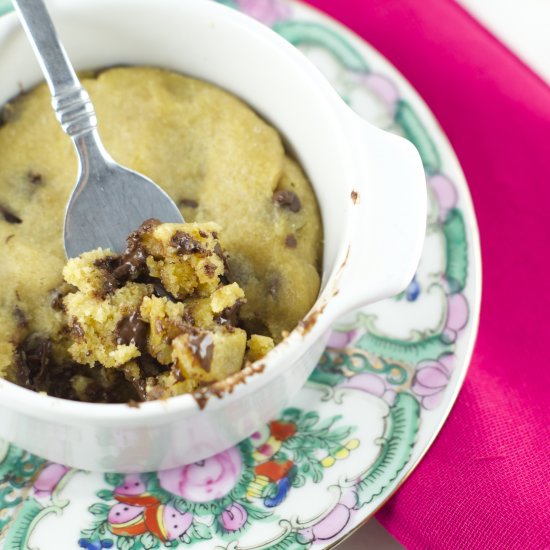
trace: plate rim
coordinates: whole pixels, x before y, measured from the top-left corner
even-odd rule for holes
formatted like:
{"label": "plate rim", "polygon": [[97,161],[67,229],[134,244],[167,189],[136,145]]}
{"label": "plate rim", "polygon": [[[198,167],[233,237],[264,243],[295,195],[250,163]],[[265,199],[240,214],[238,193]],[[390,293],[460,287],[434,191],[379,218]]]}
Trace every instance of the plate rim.
{"label": "plate rim", "polygon": [[[445,150],[453,166],[453,182],[460,191],[459,196],[462,202],[461,208],[468,223],[469,244],[472,261],[471,269],[472,302],[468,304],[470,313],[467,333],[463,336],[465,353],[460,365],[460,371],[454,376],[452,392],[448,394],[440,407],[440,418],[427,441],[414,461],[405,465],[403,474],[398,474],[399,480],[384,496],[380,498],[373,509],[362,518],[350,530],[345,530],[339,538],[317,546],[324,549],[335,548],[360,530],[398,491],[422,461],[441,432],[456,402],[471,364],[474,350],[479,333],[483,283],[483,270],[479,229],[476,213],[468,183],[459,159],[445,131],[425,100],[408,79],[394,64],[365,38],[332,16],[302,0],[282,0],[290,6],[296,5],[305,12],[309,12],[330,28],[334,29],[342,36],[350,39],[359,49],[365,59],[373,58],[393,71],[397,77],[397,83],[404,92],[406,99],[411,102],[415,109],[419,109],[422,120],[429,119],[434,128],[429,132],[433,137],[435,132],[436,142]],[[368,57],[363,53],[368,51]],[[1,18],[6,14],[0,14]]]}

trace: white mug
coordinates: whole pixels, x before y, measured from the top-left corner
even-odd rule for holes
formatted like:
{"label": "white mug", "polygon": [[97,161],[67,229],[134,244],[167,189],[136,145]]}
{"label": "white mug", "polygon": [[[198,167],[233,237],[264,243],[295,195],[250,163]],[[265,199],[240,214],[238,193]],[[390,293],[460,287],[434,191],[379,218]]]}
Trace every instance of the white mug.
{"label": "white mug", "polygon": [[[304,384],[324,350],[328,328],[341,316],[359,307],[396,294],[408,285],[418,265],[425,232],[426,200],[425,179],[420,157],[410,142],[369,125],[352,112],[313,65],[300,52],[268,28],[238,12],[206,0],[74,0],[70,2],[56,1],[47,2],[61,37],[77,70],[124,64],[159,66],[212,82],[242,98],[284,135],[313,185],[318,199],[324,226],[323,274],[320,295],[311,311],[294,331],[265,358],[198,396],[184,395],[162,401],[144,402],[136,409],[123,404],[95,404],[74,402],[38,394],[0,379],[0,437],[44,458],[79,468],[102,471],[137,472],[162,469],[201,460],[243,440],[282,409]],[[41,81],[41,72],[16,17],[12,13],[0,19],[0,104]]]}

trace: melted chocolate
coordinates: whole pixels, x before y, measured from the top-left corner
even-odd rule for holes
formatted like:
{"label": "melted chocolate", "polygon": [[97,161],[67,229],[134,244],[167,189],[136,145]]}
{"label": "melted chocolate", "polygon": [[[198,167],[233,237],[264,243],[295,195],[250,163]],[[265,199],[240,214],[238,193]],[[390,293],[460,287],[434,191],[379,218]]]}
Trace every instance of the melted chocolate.
{"label": "melted chocolate", "polygon": [[210,372],[212,361],[214,345],[213,344],[213,337],[211,333],[205,332],[193,331],[188,334],[189,347],[193,356],[197,359],[200,364],[202,369],[207,372]]}
{"label": "melted chocolate", "polygon": [[104,277],[103,286],[101,294],[106,295],[113,292],[121,286],[118,280],[114,277],[113,272],[116,267],[120,257],[107,257],[99,259],[94,262],[94,266],[104,271]]}
{"label": "melted chocolate", "polygon": [[155,297],[156,296],[160,298],[165,298],[172,302],[177,302],[176,298],[169,292],[165,288],[162,284],[158,279],[150,278],[151,279],[143,282],[153,285]]}
{"label": "melted chocolate", "polygon": [[235,327],[239,325],[239,320],[240,310],[242,306],[247,302],[243,299],[238,299],[233,305],[224,309],[216,318],[216,322],[221,325],[229,325]]}
{"label": "melted chocolate", "polygon": [[280,190],[276,190],[273,195],[273,200],[276,204],[282,208],[285,208],[295,213],[301,210],[301,202],[298,196],[293,191],[286,189],[282,189]]}
{"label": "melted chocolate", "polygon": [[123,317],[118,323],[115,330],[115,337],[117,345],[128,345],[133,343],[141,351],[145,351],[147,344],[147,338],[149,331],[149,324],[140,318],[138,312],[136,311],[129,316]]}
{"label": "melted chocolate", "polygon": [[51,346],[51,342],[48,338],[43,338],[37,335],[31,335],[21,343],[17,349],[16,354],[16,380],[19,385],[33,389],[36,385],[40,385],[46,374],[47,369],[50,363]]}
{"label": "melted chocolate", "polygon": [[99,259],[93,264],[104,271],[105,280],[103,290],[103,294],[108,294],[121,287],[129,281],[135,281],[147,276],[147,269],[146,260],[148,256],[141,242],[143,234],[150,232],[153,228],[160,224],[159,220],[149,219],[144,222],[138,229],[130,234],[127,239],[127,247],[123,255]]}
{"label": "melted chocolate", "polygon": [[119,266],[113,273],[114,277],[121,282],[126,282],[129,280],[135,280],[147,273],[147,268],[146,264],[147,254],[142,244],[142,237],[145,233],[149,233],[162,222],[155,219],[148,219],[135,231],[130,234],[127,239],[127,248],[120,258]]}
{"label": "melted chocolate", "polygon": [[[110,369],[105,369],[98,365],[92,369],[88,366],[68,361],[58,364],[54,359],[51,352],[51,340],[33,332],[17,347],[15,359],[15,380],[17,384],[28,389],[39,392],[45,392],[49,395],[56,397],[79,401],[111,403],[123,403],[129,400],[139,398],[132,386],[125,380],[121,373]],[[76,375],[86,379],[86,386],[77,394],[71,382]]]}
{"label": "melted chocolate", "polygon": [[147,378],[157,378],[162,373],[167,371],[170,367],[161,364],[153,357],[147,353],[142,353],[142,355],[134,360],[139,365],[139,377],[134,377],[122,368],[122,371],[126,379],[131,385],[137,394],[140,401],[144,401],[152,399],[153,395],[148,395],[147,390]]}
{"label": "melted chocolate", "polygon": [[203,254],[207,252],[200,242],[199,242],[186,232],[181,231],[177,231],[172,237],[170,241],[170,245],[175,248],[178,255],[191,254]]}
{"label": "melted chocolate", "polygon": [[129,281],[133,281],[137,279],[146,272],[146,261],[147,255],[142,248],[138,248],[130,253],[125,253],[120,259],[120,265],[114,269],[112,273],[114,280],[121,285]]}

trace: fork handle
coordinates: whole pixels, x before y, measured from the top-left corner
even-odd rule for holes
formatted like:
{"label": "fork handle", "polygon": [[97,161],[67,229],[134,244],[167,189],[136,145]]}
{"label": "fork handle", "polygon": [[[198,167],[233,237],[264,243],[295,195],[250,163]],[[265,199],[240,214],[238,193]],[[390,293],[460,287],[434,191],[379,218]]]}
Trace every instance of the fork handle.
{"label": "fork handle", "polygon": [[81,84],[58,37],[54,26],[43,0],[12,0],[13,4],[38,60],[52,95],[52,105],[63,130],[77,143],[78,139],[91,132],[97,128],[97,121],[94,109],[88,94]]}

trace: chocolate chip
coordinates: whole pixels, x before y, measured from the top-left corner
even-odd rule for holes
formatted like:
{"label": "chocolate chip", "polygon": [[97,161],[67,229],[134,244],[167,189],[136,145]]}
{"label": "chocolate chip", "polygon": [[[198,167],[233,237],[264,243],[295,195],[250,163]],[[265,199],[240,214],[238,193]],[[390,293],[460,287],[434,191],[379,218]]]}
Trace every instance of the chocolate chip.
{"label": "chocolate chip", "polygon": [[128,345],[133,344],[141,351],[146,350],[147,342],[147,338],[149,331],[149,324],[140,318],[138,312],[136,311],[129,316],[123,317],[117,324],[115,331],[115,338],[117,345]]}
{"label": "chocolate chip", "polygon": [[107,271],[113,271],[119,264],[119,256],[108,256],[96,260],[94,263],[94,266],[100,269]]}
{"label": "chocolate chip", "polygon": [[200,230],[198,231],[200,236],[205,239],[208,237],[208,234],[202,230]]}
{"label": "chocolate chip", "polygon": [[41,185],[43,182],[43,178],[41,174],[39,173],[34,172],[30,171],[29,173],[28,171],[27,177],[30,183],[34,185]]}
{"label": "chocolate chip", "polygon": [[118,266],[120,259],[117,255],[116,257],[105,257],[99,259],[94,262],[94,266],[104,271],[104,280],[101,295],[104,296],[113,292],[120,286],[118,280],[114,277],[113,272]]}
{"label": "chocolate chip", "polygon": [[111,273],[107,273],[104,280],[102,289],[101,294],[103,296],[113,293],[120,286],[118,281]]}
{"label": "chocolate chip", "polygon": [[207,252],[200,242],[199,242],[186,232],[181,231],[177,231],[170,240],[170,245],[175,248],[178,255],[191,254],[204,254]]}
{"label": "chocolate chip", "polygon": [[7,236],[5,240],[5,244],[8,244],[13,237],[16,235],[13,234],[11,234]]}
{"label": "chocolate chip", "polygon": [[102,292],[105,295],[111,293],[118,288],[122,287],[127,281],[135,281],[147,274],[147,266],[146,261],[148,256],[141,242],[144,227],[148,230],[153,227],[156,220],[148,220],[137,230],[131,233],[127,239],[127,247],[125,251],[122,255],[102,258],[93,263],[95,266],[104,271],[104,280]]}
{"label": "chocolate chip", "polygon": [[282,189],[280,190],[276,190],[273,196],[273,200],[276,204],[282,208],[286,208],[295,213],[301,210],[301,202],[297,195],[293,191],[286,189]]}
{"label": "chocolate chip", "polygon": [[140,226],[133,234],[139,234],[140,236],[146,233],[150,233],[163,222],[155,218],[149,218],[143,222]]}
{"label": "chocolate chip", "polygon": [[290,234],[286,236],[285,241],[285,246],[289,248],[296,248],[297,244],[297,241],[294,235]]}
{"label": "chocolate chip", "polygon": [[3,217],[6,222],[13,224],[18,224],[22,223],[22,219],[20,218],[5,206],[1,204],[0,205],[0,213]]}
{"label": "chocolate chip", "polygon": [[148,255],[144,248],[142,243],[143,235],[151,232],[162,222],[152,218],[147,220],[135,231],[130,234],[127,239],[127,248],[120,258],[119,265],[113,272],[114,277],[121,283],[127,282],[129,280],[135,280],[147,272],[146,260]]}
{"label": "chocolate chip", "polygon": [[183,198],[178,201],[178,205],[181,207],[185,207],[196,208],[198,207],[198,203],[196,200],[185,198]]}
{"label": "chocolate chip", "polygon": [[144,234],[152,232],[161,222],[152,218],[147,220],[135,231],[130,234],[127,239],[127,248],[123,254],[110,260],[105,266],[106,270],[111,272],[112,280],[108,281],[108,286],[114,289],[119,288],[129,281],[135,281],[147,274],[147,267],[146,262],[148,255],[142,243],[142,239]]}
{"label": "chocolate chip", "polygon": [[147,252],[140,246],[137,245],[131,248],[129,247],[126,251],[120,258],[120,265],[112,271],[113,276],[118,282],[123,284],[129,280],[136,280],[147,271],[146,261],[147,257]]}
{"label": "chocolate chip", "polygon": [[237,299],[234,304],[222,310],[220,314],[215,319],[218,324],[223,325],[238,326],[239,322],[240,308],[246,303],[246,299]]}

